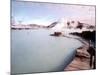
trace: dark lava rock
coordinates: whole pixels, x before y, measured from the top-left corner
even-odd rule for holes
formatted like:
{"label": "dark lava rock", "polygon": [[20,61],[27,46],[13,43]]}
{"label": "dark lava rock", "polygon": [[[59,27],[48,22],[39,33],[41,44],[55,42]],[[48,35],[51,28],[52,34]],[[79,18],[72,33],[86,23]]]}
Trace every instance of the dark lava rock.
{"label": "dark lava rock", "polygon": [[96,31],[91,31],[93,32],[89,31],[83,31],[82,33],[74,32],[75,33],[70,33],[70,34],[79,36],[83,38],[83,39],[90,40],[95,43],[96,39]]}
{"label": "dark lava rock", "polygon": [[63,33],[59,32],[54,32],[54,34],[49,34],[52,36],[59,36]]}

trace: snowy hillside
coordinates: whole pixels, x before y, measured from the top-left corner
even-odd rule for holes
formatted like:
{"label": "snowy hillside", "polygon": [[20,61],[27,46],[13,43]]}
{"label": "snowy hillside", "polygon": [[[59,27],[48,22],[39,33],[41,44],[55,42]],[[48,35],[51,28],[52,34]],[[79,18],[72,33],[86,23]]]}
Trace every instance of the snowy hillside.
{"label": "snowy hillside", "polygon": [[84,23],[79,22],[81,21],[73,20],[72,19],[70,20],[71,19],[62,18],[56,22],[54,22],[50,25],[47,27],[50,28],[55,32],[69,33],[70,32],[78,32],[87,31],[91,31],[95,30],[95,26],[93,25],[88,24]]}

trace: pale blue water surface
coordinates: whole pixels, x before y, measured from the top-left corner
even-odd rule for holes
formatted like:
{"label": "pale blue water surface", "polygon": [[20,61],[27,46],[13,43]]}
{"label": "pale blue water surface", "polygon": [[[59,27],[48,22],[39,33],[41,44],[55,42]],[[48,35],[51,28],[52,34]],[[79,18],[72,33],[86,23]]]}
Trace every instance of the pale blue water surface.
{"label": "pale blue water surface", "polygon": [[71,62],[75,54],[76,48],[80,47],[83,44],[79,41],[71,38],[61,37],[57,37],[51,36],[49,35],[53,32],[52,31],[44,29],[38,29],[36,30],[12,30],[11,39],[11,73],[13,74],[30,73],[46,72],[63,71],[66,66]]}

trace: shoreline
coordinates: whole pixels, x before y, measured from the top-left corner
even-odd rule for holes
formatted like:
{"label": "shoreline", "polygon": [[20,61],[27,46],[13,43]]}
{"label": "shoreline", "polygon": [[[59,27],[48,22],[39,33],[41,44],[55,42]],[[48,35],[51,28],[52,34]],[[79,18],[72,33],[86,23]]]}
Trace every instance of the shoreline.
{"label": "shoreline", "polygon": [[89,49],[89,45],[88,41],[85,40],[80,37],[79,38],[75,38],[67,36],[62,35],[65,37],[70,38],[71,38],[75,39],[81,42],[82,44],[83,42],[83,46],[80,47],[76,49],[76,53],[74,58],[70,64],[65,67],[64,71],[72,71],[83,70],[87,70],[92,69],[89,64],[90,62],[90,55],[87,51],[88,47]]}
{"label": "shoreline", "polygon": [[[76,49],[77,52],[74,58],[70,64],[63,70],[66,71],[70,71],[83,70],[87,70],[91,69],[89,64],[90,60],[90,56],[86,50],[85,48],[84,50],[84,47],[80,49]],[[82,51],[83,50],[85,51]]]}
{"label": "shoreline", "polygon": [[[61,34],[61,32],[57,32],[57,34],[54,33],[54,34],[51,35],[54,36],[60,37],[58,36],[69,38],[75,39],[79,41],[83,44],[82,46],[76,49],[76,53],[75,56],[71,62],[71,63],[68,64],[70,65],[66,65],[64,71],[73,71],[82,70],[86,70],[95,69],[91,67],[95,67],[94,66],[95,59],[95,55],[91,54],[92,51],[92,53],[94,52],[90,49],[94,47],[92,46],[90,46],[90,40],[89,42],[90,39],[87,40],[86,38],[76,35],[70,35],[72,34],[68,35]],[[94,58],[91,59],[91,57],[94,57]],[[87,35],[90,37],[92,36]],[[91,35],[94,36],[94,34]],[[90,52],[88,52],[89,49]],[[94,49],[95,51],[95,48]],[[92,63],[94,64],[91,64]]]}

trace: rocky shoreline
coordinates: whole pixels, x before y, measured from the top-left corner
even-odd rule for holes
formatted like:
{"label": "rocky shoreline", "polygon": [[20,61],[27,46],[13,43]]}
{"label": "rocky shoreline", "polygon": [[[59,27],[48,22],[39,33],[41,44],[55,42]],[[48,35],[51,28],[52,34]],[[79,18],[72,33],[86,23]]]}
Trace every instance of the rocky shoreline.
{"label": "rocky shoreline", "polygon": [[63,34],[59,32],[55,32],[54,34],[51,34],[51,36],[59,36],[57,37],[61,36],[69,38],[75,39],[81,42],[82,44],[83,42],[83,46],[76,49],[76,53],[75,57],[71,63],[65,67],[64,71],[72,71],[81,70],[85,70],[96,69],[96,54],[95,45],[96,41],[95,43],[96,38],[95,40],[96,36],[95,38],[96,31],[91,31],[93,32],[89,31],[83,31],[82,33],[74,32],[75,33],[70,33],[70,35],[77,36],[76,38],[71,37],[69,36],[63,35]]}
{"label": "rocky shoreline", "polygon": [[[90,44],[87,40],[86,42],[87,38],[90,40],[94,41],[95,43],[94,39],[95,40],[94,36],[95,38],[95,32],[93,31],[92,33],[91,31],[91,35],[90,33],[90,32],[86,33],[88,32],[85,33],[84,31],[84,35],[85,34],[90,34],[90,35],[85,36],[87,35],[84,36],[83,33],[82,34],[81,32],[82,39],[78,38],[80,39],[76,39],[78,40],[84,44],[83,46],[76,49],[76,54],[74,60],[63,70],[66,71],[71,71],[84,70],[96,69],[96,59],[95,52],[95,48],[92,48],[96,46],[90,46]],[[82,38],[86,37],[85,40]],[[77,33],[78,35],[80,34],[78,33]],[[74,34],[76,34],[75,32]]]}
{"label": "rocky shoreline", "polygon": [[77,51],[74,59],[64,70],[65,71],[70,71],[83,70],[87,70],[91,69],[90,64],[89,66],[90,59],[90,55],[87,51],[87,50],[86,46],[84,46],[79,48],[75,51]]}

